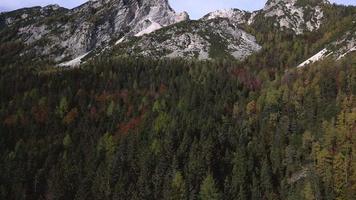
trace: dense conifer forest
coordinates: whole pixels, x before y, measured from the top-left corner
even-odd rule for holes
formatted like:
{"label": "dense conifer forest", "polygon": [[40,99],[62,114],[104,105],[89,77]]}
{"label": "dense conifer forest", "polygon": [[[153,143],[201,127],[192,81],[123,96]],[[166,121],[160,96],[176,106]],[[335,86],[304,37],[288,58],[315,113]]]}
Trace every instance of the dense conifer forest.
{"label": "dense conifer forest", "polygon": [[339,62],[328,60],[300,69],[279,70],[271,67],[245,67],[243,63],[223,60],[217,61],[154,60],[129,58],[115,58],[93,61],[77,69],[56,69],[52,67],[8,66],[1,68],[0,91],[0,128],[1,132],[0,143],[0,193],[1,199],[331,199],[356,199],[356,139],[355,135],[356,123],[356,77],[355,56],[350,56]]}

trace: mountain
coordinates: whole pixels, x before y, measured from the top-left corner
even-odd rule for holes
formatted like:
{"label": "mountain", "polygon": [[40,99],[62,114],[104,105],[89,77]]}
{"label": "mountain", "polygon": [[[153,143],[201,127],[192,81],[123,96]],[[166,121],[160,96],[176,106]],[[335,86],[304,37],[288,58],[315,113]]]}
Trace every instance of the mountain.
{"label": "mountain", "polygon": [[[242,26],[255,30],[251,34],[255,36],[258,35],[277,34],[276,31],[290,38],[304,37],[299,40],[306,45],[311,45],[306,41],[308,37],[312,38],[314,44],[311,50],[312,54],[308,53],[306,59],[297,61],[299,67],[327,58],[331,58],[339,60],[348,54],[355,51],[355,34],[356,26],[355,21],[356,15],[356,11],[355,7],[345,7],[331,4],[326,0],[313,0],[309,1],[299,0],[268,0],[263,9],[252,12],[242,11],[238,9],[225,9],[212,12],[204,16],[201,20],[224,19],[237,23]],[[259,36],[260,45],[270,45],[269,41],[271,37]],[[284,49],[291,54],[296,54],[290,49]]]}
{"label": "mountain", "polygon": [[327,0],[269,0],[263,9],[260,13],[267,18],[271,18],[275,21],[275,25],[282,29],[288,29],[293,31],[297,34],[301,34],[307,31],[313,31],[319,29],[324,19],[324,6],[330,4]]}
{"label": "mountain", "polygon": [[56,5],[28,8],[0,14],[0,200],[122,200],[204,200],[208,199],[225,200],[239,199],[244,200],[356,200],[356,7],[331,4],[325,1],[301,0],[268,1],[264,9],[253,12],[229,9],[215,11],[198,20],[189,20],[186,13],[176,14],[164,0],[108,0],[104,1],[90,1],[74,9],[66,9]]}
{"label": "mountain", "polygon": [[231,20],[242,24],[246,23],[250,25],[254,23],[255,19],[258,17],[264,18],[264,20],[272,20],[274,25],[282,30],[290,30],[297,34],[301,34],[307,31],[313,31],[319,29],[321,25],[324,18],[324,14],[323,10],[324,6],[331,4],[326,0],[313,0],[309,1],[301,0],[269,0],[266,4],[263,9],[251,13],[246,11],[242,11],[238,9],[225,9],[212,12],[203,17],[206,21],[207,19],[220,18],[227,18]]}
{"label": "mountain", "polygon": [[217,19],[215,20],[209,20],[189,21],[181,23],[162,29],[151,34],[140,37],[129,38],[125,41],[123,41],[111,50],[115,55],[129,55],[149,57],[159,58],[163,57],[172,58],[176,57],[187,58],[196,58],[202,60],[214,58],[233,58],[241,60],[258,51],[262,48],[256,41],[255,37],[242,29],[238,24],[225,19]]}
{"label": "mountain", "polygon": [[[69,10],[57,6],[39,7],[4,13],[0,16],[4,25],[1,33],[1,38],[15,37],[11,39],[23,41],[26,47],[20,54],[24,56],[29,55],[36,55],[42,58],[48,58],[61,66],[68,66],[78,65],[84,57],[89,57],[100,55],[102,51],[121,48],[120,52],[131,55],[134,53],[138,56],[169,57],[185,57],[203,59],[207,59],[221,57],[243,59],[261,49],[252,35],[243,30],[238,21],[228,21],[219,19],[211,21],[214,17],[208,17],[202,20],[185,22],[176,26],[171,26],[163,31],[146,36],[145,35],[167,26],[189,20],[188,14],[184,12],[179,14],[175,13],[169,5],[167,0],[154,0],[144,1],[132,0],[128,1],[118,0],[100,0],[96,1],[90,1],[76,8]],[[238,15],[232,15],[229,17],[238,17]],[[47,13],[46,10],[52,11]]]}
{"label": "mountain", "polygon": [[311,57],[300,64],[299,63],[298,67],[303,67],[309,64],[322,60],[326,58],[331,58],[335,60],[340,60],[346,56],[351,53],[356,52],[356,25],[355,27],[346,32],[345,34],[340,37],[335,41],[325,45],[323,49]]}
{"label": "mountain", "polygon": [[247,22],[248,22],[248,16],[251,15],[249,12],[237,9],[236,9],[230,8],[232,9],[225,9],[219,10],[209,13],[203,17],[202,16],[202,20],[209,20],[219,18],[225,18],[235,22],[239,24],[243,24]]}
{"label": "mountain", "polygon": [[116,40],[124,36],[130,36],[144,32],[149,33],[152,26],[164,27],[175,23],[189,19],[187,13],[176,14],[168,4],[168,0],[148,0],[144,1],[138,0],[92,0],[72,10],[65,9],[58,6],[49,6],[42,8],[38,7],[19,10],[0,14],[2,29],[8,29],[0,32],[1,39],[10,37],[14,40],[18,39],[25,43],[26,47],[20,54],[34,54],[43,57],[48,57],[58,63],[63,61],[72,59],[86,54],[94,49],[101,48],[109,44],[112,40]]}
{"label": "mountain", "polygon": [[[349,27],[338,33],[332,33],[333,37],[327,36],[331,31],[329,27],[335,26],[337,19],[343,20],[355,15],[352,7],[342,14],[344,8],[331,4],[326,0],[269,0],[263,9],[253,12],[249,12],[236,9],[227,9],[214,11],[197,20],[190,20],[187,12],[177,13],[170,7],[168,0],[92,0],[76,8],[68,10],[57,5],[42,7],[27,8],[0,14],[0,39],[6,48],[12,47],[12,54],[20,56],[22,59],[34,62],[50,62],[59,66],[75,66],[89,59],[94,59],[103,55],[150,57],[155,58],[171,58],[178,57],[201,60],[222,58],[227,59],[234,59],[242,61],[259,52],[268,51],[269,39],[264,36],[277,31],[283,35],[290,37],[295,37],[310,34],[315,36],[310,38],[328,38],[313,42],[323,44],[311,47],[311,52],[295,61],[300,64],[323,49],[334,45],[333,52],[335,58],[353,51],[353,38],[348,43],[342,39],[348,37],[348,32],[352,33],[354,25],[349,23]],[[337,12],[340,18],[334,17]]]}

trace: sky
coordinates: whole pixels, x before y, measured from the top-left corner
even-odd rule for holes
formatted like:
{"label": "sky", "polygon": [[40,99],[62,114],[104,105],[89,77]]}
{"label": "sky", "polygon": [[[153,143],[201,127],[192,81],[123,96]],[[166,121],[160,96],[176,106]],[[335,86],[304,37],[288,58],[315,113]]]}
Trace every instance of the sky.
{"label": "sky", "polygon": [[[242,10],[254,11],[262,8],[267,0],[169,0],[172,7],[174,9],[178,12],[187,11],[192,19],[197,19],[212,11],[219,9],[226,8],[238,8]],[[71,8],[75,7],[87,1],[88,0],[0,0],[0,11],[7,11],[16,9],[24,7],[39,6],[44,6],[50,4],[58,4],[64,7]],[[331,0],[331,2],[347,5],[356,5],[356,0]]]}

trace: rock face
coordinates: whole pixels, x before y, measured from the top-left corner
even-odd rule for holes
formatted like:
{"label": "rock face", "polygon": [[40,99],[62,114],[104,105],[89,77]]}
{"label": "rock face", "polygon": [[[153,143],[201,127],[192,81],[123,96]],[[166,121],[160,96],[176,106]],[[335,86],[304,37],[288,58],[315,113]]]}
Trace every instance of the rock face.
{"label": "rock face", "polygon": [[[199,59],[232,58],[242,60],[254,53],[259,51],[263,48],[257,43],[255,37],[245,30],[253,30],[258,32],[261,24],[267,24],[269,29],[278,29],[297,35],[318,30],[325,19],[324,7],[330,4],[327,0],[269,0],[263,9],[251,13],[237,9],[228,9],[220,10],[209,13],[199,20],[190,21],[187,12],[177,13],[170,7],[168,0],[91,0],[76,8],[72,9],[66,9],[56,5],[28,8],[0,14],[0,42],[19,41],[24,44],[24,48],[19,52],[19,56],[31,57],[35,59],[52,61],[60,66],[79,65],[83,59],[103,54],[146,56],[156,58],[171,57],[195,58]],[[333,48],[327,46],[320,57],[327,57],[326,53],[332,50],[334,57],[340,57],[356,50],[354,30],[344,37],[333,43]]]}
{"label": "rock face", "polygon": [[[237,9],[224,9],[209,13],[202,18],[196,21],[191,21],[174,25],[148,35],[136,34],[137,38],[127,38],[121,39],[116,43],[118,46],[114,48],[114,54],[160,58],[164,57],[169,58],[174,58],[178,57],[185,58],[194,58],[202,60],[218,58],[233,58],[238,60],[242,60],[254,53],[259,51],[262,47],[257,43],[255,37],[242,29],[240,25],[248,23],[251,13]],[[154,30],[159,27],[155,25],[148,28]]]}
{"label": "rock face", "polygon": [[307,0],[309,1],[301,0],[269,0],[263,9],[251,13],[246,11],[242,11],[238,9],[228,9],[218,10],[210,13],[203,17],[202,20],[206,20],[218,18],[225,18],[240,24],[245,24],[250,25],[254,23],[256,16],[260,16],[266,19],[271,19],[274,21],[274,25],[282,30],[290,30],[297,34],[301,34],[307,31],[314,31],[320,28],[322,21],[324,17],[323,6],[330,3],[326,0]]}
{"label": "rock face", "polygon": [[352,31],[354,32],[349,32],[345,34],[342,38],[332,44],[332,47],[335,47],[329,49],[334,49],[334,57],[338,59],[336,60],[339,60],[352,52],[356,52],[356,32]]}
{"label": "rock face", "polygon": [[276,26],[282,29],[288,29],[293,31],[297,34],[301,34],[307,31],[313,31],[319,29],[322,23],[324,15],[323,9],[323,5],[329,4],[328,0],[307,0],[309,1],[301,0],[269,0],[266,4],[262,11],[259,11],[264,17],[269,18],[274,18]]}
{"label": "rock face", "polygon": [[239,24],[242,24],[247,23],[248,19],[248,16],[251,14],[248,12],[237,9],[221,9],[223,10],[219,10],[209,13],[202,18],[202,20],[209,20],[219,18],[225,18],[230,20]]}
{"label": "rock face", "polygon": [[193,21],[182,23],[172,26],[166,28],[149,35],[138,38],[133,38],[119,44],[115,49],[116,53],[120,55],[124,54],[131,55],[147,56],[156,58],[165,57],[174,58],[172,57],[195,58],[203,60],[213,58],[229,57],[241,60],[254,53],[260,50],[261,46],[257,44],[255,37],[241,29],[238,23],[229,20],[225,18],[216,18],[218,19]]}
{"label": "rock face", "polygon": [[356,27],[352,27],[350,31],[347,32],[335,41],[328,44],[322,50],[305,61],[298,65],[298,67],[304,67],[308,65],[323,59],[329,57],[333,58],[335,60],[339,60],[345,57],[345,56],[354,52],[356,52]]}
{"label": "rock face", "polygon": [[[169,5],[167,0],[92,0],[72,10],[63,9],[58,6],[38,7],[0,14],[2,28],[12,28],[16,34],[29,48],[24,53],[33,53],[42,56],[48,56],[56,62],[67,61],[81,56],[95,49],[104,47],[109,44],[112,40],[116,40],[124,36],[129,36],[137,34],[145,30],[149,33],[148,29],[154,25],[159,28],[190,19],[186,13],[177,14]],[[27,17],[32,17],[25,22]]]}

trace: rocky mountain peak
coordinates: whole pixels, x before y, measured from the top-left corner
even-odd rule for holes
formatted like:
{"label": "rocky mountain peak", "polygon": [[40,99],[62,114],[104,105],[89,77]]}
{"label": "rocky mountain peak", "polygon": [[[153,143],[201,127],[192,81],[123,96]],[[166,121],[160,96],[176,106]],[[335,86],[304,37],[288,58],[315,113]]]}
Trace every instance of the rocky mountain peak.
{"label": "rocky mountain peak", "polygon": [[[189,19],[187,12],[176,13],[170,6],[167,0],[91,0],[71,10],[61,8],[57,5],[52,5],[44,7],[36,7],[19,12],[18,11],[2,14],[0,21],[4,22],[2,26],[15,29],[11,31],[16,33],[16,37],[25,43],[27,47],[22,54],[37,54],[48,57],[56,62],[61,62],[75,59],[97,49],[103,48],[122,37],[146,34],[161,28],[167,26]],[[27,20],[24,24],[26,17],[31,17],[31,20]]]}
{"label": "rocky mountain peak", "polygon": [[280,4],[290,4],[302,6],[308,5],[313,6],[324,4],[329,4],[331,3],[327,0],[268,0],[265,6],[266,7],[275,5]]}
{"label": "rocky mountain peak", "polygon": [[53,4],[43,7],[44,10],[57,10],[61,8],[58,4]]}
{"label": "rocky mountain peak", "polygon": [[219,10],[209,13],[202,18],[202,20],[209,20],[219,18],[225,18],[237,23],[242,24],[247,22],[247,16],[248,12],[237,9],[236,9],[230,8],[232,9],[223,9]]}
{"label": "rocky mountain peak", "polygon": [[[27,8],[5,13],[0,13],[0,42],[14,41],[22,43],[18,54],[32,61],[52,61],[60,66],[71,66],[78,65],[84,60],[112,52],[116,55],[145,56],[154,58],[177,57],[205,59],[218,58],[233,58],[241,61],[256,52],[260,51],[262,47],[259,43],[261,39],[257,40],[253,34],[253,29],[259,31],[260,28],[266,30],[278,28],[290,34],[301,34],[318,30],[328,15],[324,13],[325,5],[330,3],[325,0],[269,0],[263,9],[251,13],[237,9],[223,9],[209,13],[199,20],[189,20],[189,16],[186,12],[176,13],[169,4],[168,0],[91,0],[73,9],[62,8],[57,5],[51,5],[44,7]],[[340,56],[354,49],[354,40],[348,39],[347,48],[334,55]],[[259,26],[266,23],[266,26]]]}
{"label": "rocky mountain peak", "polygon": [[217,58],[233,58],[239,60],[243,60],[254,53],[260,51],[262,47],[257,42],[255,37],[241,28],[239,24],[227,18],[217,18],[213,20],[202,20],[190,21],[171,26],[163,30],[155,32],[151,34],[140,37],[130,41],[122,41],[115,47],[113,51],[109,50],[109,52],[116,56],[123,55],[156,58],[174,58],[178,57],[185,58],[193,58],[201,60],[205,60]]}
{"label": "rocky mountain peak", "polygon": [[296,34],[301,34],[307,31],[313,31],[319,29],[322,23],[324,15],[323,9],[323,5],[329,4],[329,0],[269,0],[266,4],[262,11],[265,17],[270,18],[274,18],[276,27],[277,26],[283,29],[293,30]]}

